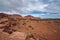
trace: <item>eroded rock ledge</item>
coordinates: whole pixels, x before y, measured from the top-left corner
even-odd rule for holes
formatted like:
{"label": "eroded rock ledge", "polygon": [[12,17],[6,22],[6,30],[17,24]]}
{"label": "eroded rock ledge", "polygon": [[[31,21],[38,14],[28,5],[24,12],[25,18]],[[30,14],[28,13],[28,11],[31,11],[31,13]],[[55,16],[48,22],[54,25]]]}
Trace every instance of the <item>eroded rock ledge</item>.
{"label": "eroded rock ledge", "polygon": [[20,15],[15,14],[11,15],[10,14],[0,13],[0,40],[60,40],[60,19],[42,19],[34,17],[30,15],[23,17]]}

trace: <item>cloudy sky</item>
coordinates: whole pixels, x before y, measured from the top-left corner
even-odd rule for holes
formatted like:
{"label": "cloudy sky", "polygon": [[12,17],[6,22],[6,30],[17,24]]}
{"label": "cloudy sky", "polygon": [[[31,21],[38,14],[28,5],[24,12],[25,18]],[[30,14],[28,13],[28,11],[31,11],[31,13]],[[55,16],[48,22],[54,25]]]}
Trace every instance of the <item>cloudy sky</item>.
{"label": "cloudy sky", "polygon": [[0,12],[5,12],[11,14],[15,14],[13,13],[24,15],[22,16],[28,15],[32,15],[37,17],[46,18],[60,18],[60,0],[0,0]]}

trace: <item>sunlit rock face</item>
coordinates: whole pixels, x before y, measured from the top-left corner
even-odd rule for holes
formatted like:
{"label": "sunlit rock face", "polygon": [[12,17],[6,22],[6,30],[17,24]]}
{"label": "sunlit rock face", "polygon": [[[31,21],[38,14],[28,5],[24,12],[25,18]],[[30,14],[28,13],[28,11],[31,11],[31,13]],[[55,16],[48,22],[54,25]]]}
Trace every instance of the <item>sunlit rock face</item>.
{"label": "sunlit rock face", "polygon": [[2,32],[1,28],[0,31],[0,40],[9,40],[9,34],[7,33]]}
{"label": "sunlit rock face", "polygon": [[20,15],[15,14],[11,15],[10,14],[0,13],[0,40],[60,40],[60,19],[43,19],[35,17],[34,17],[30,15],[23,17]]}
{"label": "sunlit rock face", "polygon": [[14,32],[10,35],[10,39],[13,40],[25,40],[25,39],[27,35],[26,33],[22,32]]}

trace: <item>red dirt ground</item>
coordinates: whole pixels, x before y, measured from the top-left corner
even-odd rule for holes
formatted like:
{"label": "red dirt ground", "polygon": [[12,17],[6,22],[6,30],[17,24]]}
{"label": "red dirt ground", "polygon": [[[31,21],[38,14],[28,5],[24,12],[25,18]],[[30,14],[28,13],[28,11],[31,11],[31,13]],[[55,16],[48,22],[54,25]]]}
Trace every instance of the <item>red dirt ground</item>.
{"label": "red dirt ground", "polygon": [[43,19],[34,17],[30,15],[23,17],[20,15],[16,14],[10,15],[11,14],[0,13],[0,40],[60,40],[60,19]]}

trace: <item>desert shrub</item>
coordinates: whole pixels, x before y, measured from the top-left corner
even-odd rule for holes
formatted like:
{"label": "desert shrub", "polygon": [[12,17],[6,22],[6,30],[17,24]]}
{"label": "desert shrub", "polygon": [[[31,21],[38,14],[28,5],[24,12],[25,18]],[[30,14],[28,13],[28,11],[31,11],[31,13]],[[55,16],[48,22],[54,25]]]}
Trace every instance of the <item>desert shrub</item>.
{"label": "desert shrub", "polygon": [[48,23],[51,23],[49,20]]}
{"label": "desert shrub", "polygon": [[3,16],[0,16],[0,18],[3,18]]}
{"label": "desert shrub", "polygon": [[23,23],[24,26],[26,23]]}
{"label": "desert shrub", "polygon": [[32,29],[34,28],[30,25],[28,26]]}

